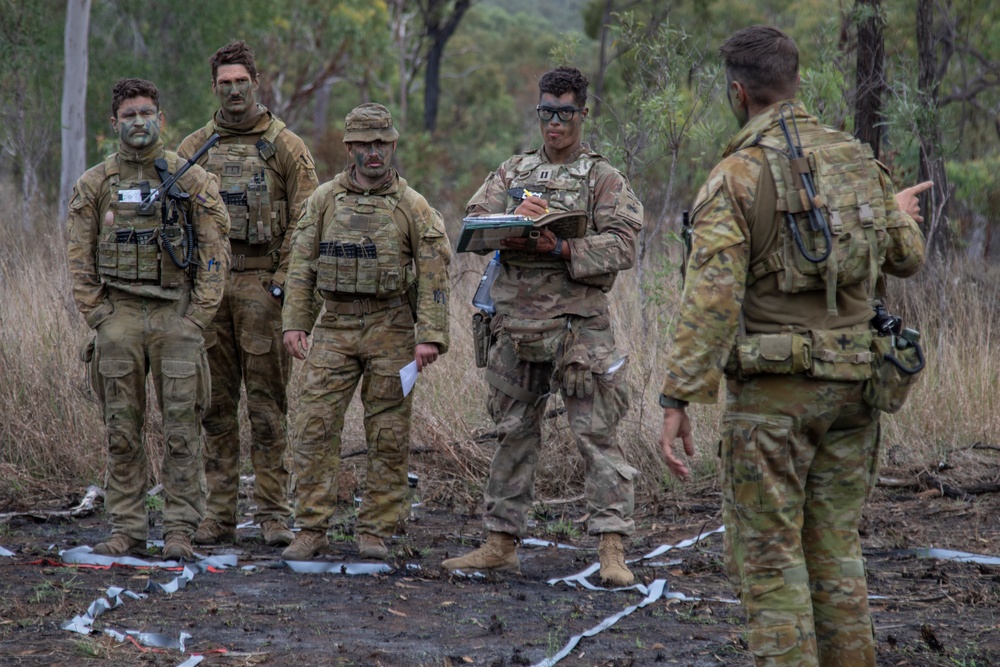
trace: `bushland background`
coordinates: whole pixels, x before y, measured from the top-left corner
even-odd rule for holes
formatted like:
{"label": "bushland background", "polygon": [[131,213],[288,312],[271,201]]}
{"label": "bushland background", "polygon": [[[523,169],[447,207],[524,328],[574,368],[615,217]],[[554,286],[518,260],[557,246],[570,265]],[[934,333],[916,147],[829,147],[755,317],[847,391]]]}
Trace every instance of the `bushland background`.
{"label": "bushland background", "polygon": [[[900,187],[933,177],[936,186],[922,200],[932,258],[917,279],[890,282],[890,308],[922,332],[929,366],[904,411],[885,419],[885,460],[915,472],[959,465],[976,481],[997,481],[996,446],[1000,437],[1000,272],[995,234],[1000,219],[1000,7],[989,0],[340,0],[212,2],[130,3],[118,0],[0,0],[0,511],[30,507],[36,500],[81,489],[103,479],[104,447],[99,408],[89,396],[78,349],[91,336],[72,301],[65,256],[65,202],[74,178],[117,146],[109,125],[111,85],[121,76],[145,77],[158,84],[167,121],[162,139],[171,149],[217,109],[207,60],[214,50],[234,38],[243,38],[256,50],[263,101],[305,139],[317,160],[321,181],[343,168],[342,125],[346,111],[366,100],[388,105],[401,132],[397,168],[445,216],[454,239],[465,203],[488,172],[511,154],[538,146],[537,78],[557,63],[578,66],[592,80],[585,139],[628,175],[646,210],[639,266],[620,277],[613,293],[619,343],[630,355],[631,406],[618,435],[641,474],[637,489],[640,503],[673,486],[656,454],[661,414],[656,402],[679,296],[679,218],[736,128],[727,106],[715,49],[729,33],[754,22],[774,23],[792,34],[801,49],[802,99],[822,120],[870,141]],[[485,259],[458,255],[452,266],[452,350],[417,383],[412,447],[423,500],[475,512],[495,442],[484,406],[485,385],[472,360],[469,304]],[[546,447],[536,482],[540,501],[554,503],[582,494],[582,468],[556,397],[545,422]],[[719,406],[692,406],[698,446],[693,485],[713,485]],[[345,475],[351,476],[364,446],[359,409],[353,408],[344,436]],[[158,459],[160,426],[155,409],[148,410],[146,443]]]}

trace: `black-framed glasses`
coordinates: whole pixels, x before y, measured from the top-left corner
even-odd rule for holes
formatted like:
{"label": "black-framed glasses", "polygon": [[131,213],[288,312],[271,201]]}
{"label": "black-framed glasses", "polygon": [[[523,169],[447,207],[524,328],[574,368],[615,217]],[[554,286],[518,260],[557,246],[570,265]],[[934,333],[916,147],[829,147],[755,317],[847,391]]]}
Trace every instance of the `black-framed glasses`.
{"label": "black-framed glasses", "polygon": [[557,116],[561,122],[567,122],[571,121],[576,113],[583,111],[585,107],[562,106],[557,108],[549,106],[537,105],[536,112],[540,120],[547,122],[552,120],[553,116]]}

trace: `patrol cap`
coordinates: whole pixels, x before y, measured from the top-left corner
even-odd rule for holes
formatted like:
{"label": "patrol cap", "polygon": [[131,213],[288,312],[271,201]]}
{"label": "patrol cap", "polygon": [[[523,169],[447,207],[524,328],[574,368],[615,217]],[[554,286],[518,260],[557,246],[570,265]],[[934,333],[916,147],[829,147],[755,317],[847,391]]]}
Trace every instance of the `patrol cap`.
{"label": "patrol cap", "polygon": [[374,103],[365,103],[355,108],[346,116],[345,123],[344,143],[353,142],[369,142],[374,141],[393,142],[399,138],[399,134],[393,125],[391,114],[385,106]]}

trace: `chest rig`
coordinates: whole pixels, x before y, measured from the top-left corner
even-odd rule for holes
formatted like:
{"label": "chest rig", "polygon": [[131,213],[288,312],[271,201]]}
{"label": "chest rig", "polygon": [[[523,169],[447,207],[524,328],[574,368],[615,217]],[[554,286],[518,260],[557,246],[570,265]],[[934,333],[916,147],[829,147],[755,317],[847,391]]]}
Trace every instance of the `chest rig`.
{"label": "chest rig", "polygon": [[409,263],[404,266],[401,248],[402,234],[392,215],[402,200],[403,191],[387,196],[376,196],[342,190],[333,194],[335,205],[333,218],[323,221],[317,260],[317,288],[322,291],[342,295],[361,295],[379,298],[393,297],[405,293],[414,279]]}
{"label": "chest rig", "polygon": [[[582,210],[590,212],[590,204],[595,183],[592,173],[594,165],[603,158],[595,153],[586,153],[570,164],[551,164],[544,160],[540,151],[533,151],[526,154],[520,162],[513,166],[509,188],[522,188],[541,195],[547,201],[549,210],[562,211]],[[537,253],[506,250],[501,250],[501,259],[511,265],[538,268],[565,268],[565,261],[546,257]],[[589,223],[585,234],[589,236],[597,232]],[[508,211],[515,207],[516,203],[508,197]]]}
{"label": "chest rig", "polygon": [[[836,289],[868,281],[869,291],[873,296],[881,266],[884,262],[889,243],[886,228],[885,200],[880,181],[872,175],[870,166],[874,158],[869,146],[841,133],[827,130],[815,123],[804,123],[798,128],[804,157],[790,160],[787,142],[776,129],[761,136],[755,144],[765,149],[766,166],[775,185],[776,199],[774,210],[784,219],[777,247],[751,266],[748,281],[750,285],[770,273],[778,273],[778,290],[789,294],[817,290],[826,290],[827,311],[837,314]],[[818,207],[826,221],[828,234],[810,224],[809,212]],[[815,188],[815,197],[809,197],[803,184],[802,174],[810,175]]]}
{"label": "chest rig", "polygon": [[[230,219],[230,240],[244,243],[253,246],[268,246],[274,238],[282,235],[287,226],[287,200],[273,200],[273,181],[266,164],[276,153],[274,141],[285,125],[280,119],[274,119],[263,135],[254,143],[242,143],[250,137],[234,136],[229,138],[233,143],[218,144],[210,150],[204,168],[220,178],[220,195],[228,210]],[[214,122],[210,122],[205,131],[210,134],[214,131]],[[259,247],[256,254],[265,250]],[[255,253],[245,253],[251,256]]]}
{"label": "chest rig", "polygon": [[[146,214],[140,213],[140,203],[161,181],[151,165],[148,180],[121,180],[117,156],[112,154],[105,162],[105,168],[110,187],[109,215],[102,215],[98,253],[98,271],[108,283],[126,286],[137,285],[153,285],[165,288],[177,288],[188,281],[185,270],[177,266],[165,249],[167,243],[173,248],[187,247],[188,241],[184,227],[179,224],[163,225],[160,206],[156,205]],[[173,173],[177,167],[177,160],[171,156],[167,158],[169,172]]]}

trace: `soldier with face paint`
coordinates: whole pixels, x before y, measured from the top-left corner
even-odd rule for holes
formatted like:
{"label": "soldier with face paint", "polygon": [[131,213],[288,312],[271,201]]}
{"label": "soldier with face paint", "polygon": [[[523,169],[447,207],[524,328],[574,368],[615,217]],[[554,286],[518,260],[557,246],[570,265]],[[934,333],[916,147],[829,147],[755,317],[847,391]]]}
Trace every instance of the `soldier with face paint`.
{"label": "soldier with face paint", "polygon": [[[161,117],[156,86],[140,79],[121,79],[113,89],[111,124],[121,141],[118,151],[85,173],[76,184],[68,211],[69,265],[76,304],[96,334],[83,351],[92,387],[101,402],[108,440],[106,505],[112,518],[112,537],[94,548],[95,553],[116,556],[132,552],[145,554],[148,525],[145,500],[149,469],[141,435],[146,407],[146,375],[151,372],[163,420],[165,448],[160,472],[165,494],[164,510],[165,558],[192,559],[191,539],[204,508],[205,485],[202,467],[201,419],[209,398],[209,373],[202,331],[212,320],[221,299],[229,262],[228,217],[219,197],[217,181],[195,164],[176,183],[189,197],[180,203],[171,199],[167,208],[142,206],[161,182],[155,161],[162,157],[170,174],[184,165],[175,153],[164,151],[160,137]],[[188,238],[185,221],[190,222],[194,238]],[[184,252],[197,244],[192,256]]]}
{"label": "soldier with face paint", "polygon": [[[520,570],[516,545],[527,529],[527,516],[534,498],[534,475],[541,448],[541,416],[553,386],[562,390],[571,430],[585,462],[589,534],[599,535],[600,579],[614,586],[627,586],[635,580],[625,563],[623,538],[633,533],[633,478],[637,472],[627,461],[614,433],[628,406],[627,357],[615,344],[608,296],[618,273],[633,266],[644,210],[623,175],[581,141],[582,127],[587,114],[587,79],[576,68],[558,67],[540,78],[537,112],[543,147],[509,159],[487,178],[467,206],[466,215],[514,213],[536,218],[548,210],[585,210],[589,219],[585,237],[563,240],[547,229],[536,239],[508,239],[500,253],[502,270],[491,289],[497,315],[493,320],[494,343],[490,348],[485,376],[489,387],[488,409],[497,426],[498,442],[485,491],[487,541],[481,548],[441,563],[446,570]],[[519,201],[511,196],[522,189],[535,193]]]}
{"label": "soldier with face paint", "polygon": [[245,387],[251,436],[250,457],[255,477],[255,516],[266,544],[287,546],[294,538],[286,523],[292,515],[288,502],[288,472],[283,461],[286,448],[287,384],[292,364],[281,342],[281,307],[288,266],[290,231],[317,184],[312,156],[300,138],[256,99],[258,75],[252,50],[241,40],[221,48],[211,57],[212,87],[221,105],[209,124],[187,137],[177,150],[181,156],[192,156],[214,132],[222,138],[199,163],[222,180],[220,189],[231,220],[229,236],[233,258],[224,296],[215,318],[204,332],[211,367],[212,399],[203,421],[206,434],[205,463],[208,491],[205,516],[193,538],[196,544],[217,544],[235,541],[240,463],[239,408],[241,389]]}
{"label": "soldier with face paint", "polygon": [[[413,361],[421,372],[447,350],[450,246],[441,216],[391,167],[399,135],[387,108],[370,102],[353,109],[346,118],[344,139],[352,164],[332,180],[320,186],[308,201],[293,235],[286,301],[283,311],[284,343],[290,354],[305,361],[304,379],[292,440],[296,474],[295,517],[302,530],[282,555],[287,560],[309,560],[329,547],[327,532],[335,505],[341,433],[347,408],[360,381],[368,450],[367,473],[355,531],[361,558],[389,559],[387,540],[409,513],[407,472],[412,393],[404,397],[399,371]],[[317,290],[326,303],[318,323]],[[311,331],[312,347],[306,340]]]}

